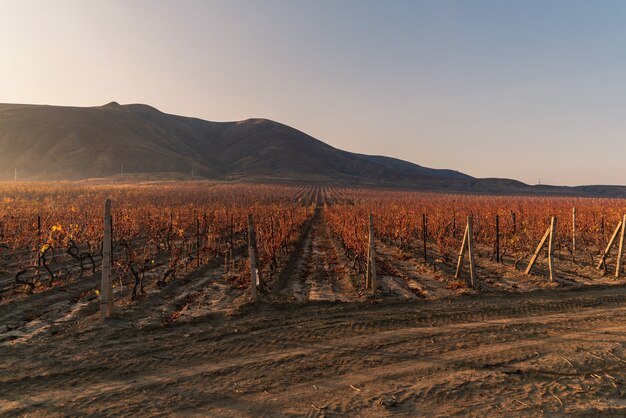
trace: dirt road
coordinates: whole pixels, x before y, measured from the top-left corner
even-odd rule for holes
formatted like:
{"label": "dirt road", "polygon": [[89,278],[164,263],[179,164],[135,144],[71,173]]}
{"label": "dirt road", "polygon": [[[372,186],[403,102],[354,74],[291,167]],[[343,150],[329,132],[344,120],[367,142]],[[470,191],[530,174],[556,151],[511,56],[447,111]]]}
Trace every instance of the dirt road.
{"label": "dirt road", "polygon": [[306,301],[340,301],[349,302],[363,299],[364,287],[359,288],[356,278],[351,277],[348,267],[350,263],[339,249],[336,241],[332,235],[326,222],[323,207],[318,206],[298,246],[292,254],[291,259],[282,271],[269,298],[275,299],[274,294],[285,300]]}
{"label": "dirt road", "polygon": [[626,288],[582,291],[543,291],[532,294],[483,297],[464,296],[455,300],[396,302],[245,304],[232,314],[216,313],[164,325],[140,321],[155,315],[149,304],[99,325],[96,315],[86,315],[76,321],[57,325],[47,332],[23,342],[16,340],[0,345],[0,414],[8,416],[160,415],[201,416],[314,416],[459,415],[494,416],[564,414],[587,416],[602,412],[626,413],[626,351]]}

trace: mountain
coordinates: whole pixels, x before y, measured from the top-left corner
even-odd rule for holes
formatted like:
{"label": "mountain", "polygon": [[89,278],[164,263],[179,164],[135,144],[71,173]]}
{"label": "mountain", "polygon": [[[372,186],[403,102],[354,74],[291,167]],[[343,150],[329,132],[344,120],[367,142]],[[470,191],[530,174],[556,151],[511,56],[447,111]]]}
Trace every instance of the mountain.
{"label": "mountain", "polygon": [[125,173],[157,175],[163,177],[190,177],[192,172],[198,177],[214,179],[237,179],[274,180],[381,185],[409,185],[434,179],[471,179],[471,177],[451,170],[438,170],[387,157],[356,154],[336,149],[294,128],[267,119],[250,119],[238,122],[213,122],[163,113],[152,107],[140,104],[123,105],[113,102],[100,107],[76,107],[0,104],[0,179],[9,180],[14,177],[14,168],[18,169],[18,178],[24,180],[73,180],[119,176],[122,165]]}
{"label": "mountain", "polygon": [[248,180],[395,187],[434,191],[492,194],[568,195],[575,196],[626,197],[626,186],[583,186],[575,187],[531,186],[518,181],[498,178],[478,179],[453,170],[427,168],[394,158],[358,154],[337,149],[294,128],[266,119],[252,119],[236,122],[212,122],[199,119],[167,114],[145,104],[122,105],[112,102],[106,105],[94,107],[72,107],[37,105],[0,104],[0,180],[13,180],[15,167],[19,180],[78,180],[98,178],[119,178],[122,167],[127,179],[175,179],[195,177],[219,180]]}

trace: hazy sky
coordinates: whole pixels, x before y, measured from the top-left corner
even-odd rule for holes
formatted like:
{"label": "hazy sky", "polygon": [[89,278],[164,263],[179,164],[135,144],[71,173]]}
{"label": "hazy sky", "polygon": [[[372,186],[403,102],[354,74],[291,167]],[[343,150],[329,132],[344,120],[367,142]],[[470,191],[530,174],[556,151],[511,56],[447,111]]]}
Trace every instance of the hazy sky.
{"label": "hazy sky", "polygon": [[115,100],[121,103],[147,103],[167,112],[220,121],[264,117],[291,125],[339,148],[357,152],[395,156],[426,166],[456,169],[478,177],[512,177],[530,183],[577,184],[626,184],[626,1],[444,1],[287,0],[283,1],[175,1],[91,0],[61,1],[0,0],[0,102],[93,106]]}

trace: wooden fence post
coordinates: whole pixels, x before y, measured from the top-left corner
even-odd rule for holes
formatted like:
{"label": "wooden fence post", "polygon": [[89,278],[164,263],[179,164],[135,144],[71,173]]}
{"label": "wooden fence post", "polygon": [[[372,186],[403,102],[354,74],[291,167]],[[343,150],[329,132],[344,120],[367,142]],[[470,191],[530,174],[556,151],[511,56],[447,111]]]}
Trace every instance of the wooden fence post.
{"label": "wooden fence post", "polygon": [[254,245],[255,237],[255,233],[252,214],[248,214],[248,238],[249,260],[250,264],[251,284],[251,297],[253,301],[257,301],[257,282],[256,261],[256,257]]}
{"label": "wooden fence post", "polygon": [[615,278],[619,278],[619,277],[621,270],[622,259],[623,251],[624,240],[626,231],[626,214],[624,215],[623,215],[621,231],[617,259],[616,263]]}
{"label": "wooden fence post", "polygon": [[556,217],[553,216],[551,219],[550,233],[548,247],[548,259],[549,267],[550,281],[554,283],[554,272],[553,257],[553,253],[554,237],[556,229]]}
{"label": "wooden fence post", "polygon": [[368,257],[369,261],[368,269],[369,275],[369,281],[370,287],[373,293],[377,292],[376,291],[376,268],[375,253],[376,255],[375,246],[374,223],[373,218],[373,214],[370,213],[369,218],[369,253]]}
{"label": "wooden fence post", "polygon": [[113,298],[111,274],[111,199],[105,200],[104,221],[103,257],[102,264],[102,273],[100,295],[100,303],[101,319],[104,320],[108,316],[112,315],[113,311]]}

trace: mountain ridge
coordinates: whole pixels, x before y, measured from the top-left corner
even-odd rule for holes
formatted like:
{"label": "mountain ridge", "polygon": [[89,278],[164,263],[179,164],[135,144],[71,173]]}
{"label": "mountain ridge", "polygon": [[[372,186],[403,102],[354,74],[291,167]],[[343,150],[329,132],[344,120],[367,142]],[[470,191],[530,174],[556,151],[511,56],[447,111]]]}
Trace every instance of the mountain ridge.
{"label": "mountain ridge", "polygon": [[[358,154],[337,149],[299,130],[269,119],[255,118],[230,122],[216,122],[165,113],[145,104],[121,105],[115,101],[102,106],[88,107],[0,104],[0,147],[3,151],[0,175],[3,179],[11,179],[14,164],[24,179],[33,180],[75,180],[96,177],[108,177],[116,175],[123,164],[127,172],[144,173],[188,173],[193,168],[198,176],[214,179],[254,178],[263,177],[291,178],[295,181],[314,178],[351,183],[367,182],[380,183],[399,181],[406,177],[416,180],[423,176],[472,178],[456,171],[432,169],[389,157]],[[92,159],[92,165],[83,163]]]}
{"label": "mountain ridge", "polygon": [[187,179],[193,173],[198,178],[229,181],[273,181],[303,183],[330,183],[349,186],[385,187],[459,193],[626,197],[626,187],[597,185],[566,187],[568,186],[528,185],[516,180],[497,178],[476,178],[454,170],[430,168],[392,157],[354,153],[336,148],[299,130],[276,121],[262,118],[251,118],[241,121],[217,122],[165,113],[147,104],[123,104],[113,101],[102,106],[84,107],[22,104],[0,104],[0,180],[13,180],[16,167],[19,180],[81,180],[93,178],[119,179],[122,168],[127,175],[142,175],[165,179]]}

